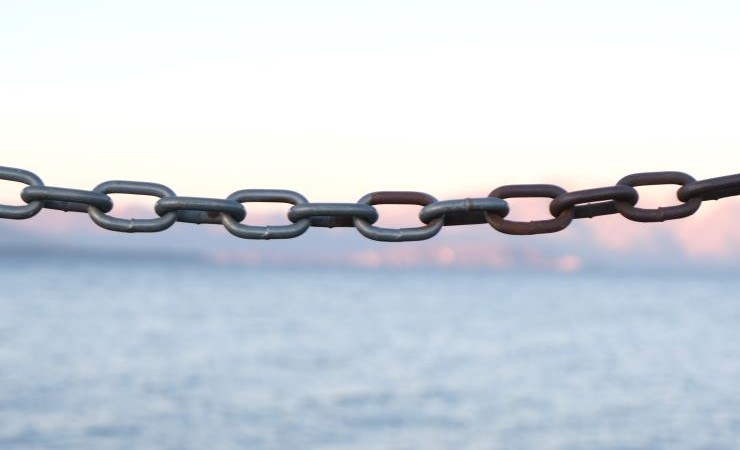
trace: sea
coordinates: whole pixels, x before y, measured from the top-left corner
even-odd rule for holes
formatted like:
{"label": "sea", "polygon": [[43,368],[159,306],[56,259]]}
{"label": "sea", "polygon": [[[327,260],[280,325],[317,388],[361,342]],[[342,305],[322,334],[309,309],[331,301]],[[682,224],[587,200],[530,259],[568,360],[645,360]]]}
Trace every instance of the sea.
{"label": "sea", "polygon": [[560,273],[452,268],[256,267],[149,258],[70,258],[59,257],[0,260],[0,450],[66,449],[569,449],[737,449],[740,445],[740,276],[728,274],[653,271]]}

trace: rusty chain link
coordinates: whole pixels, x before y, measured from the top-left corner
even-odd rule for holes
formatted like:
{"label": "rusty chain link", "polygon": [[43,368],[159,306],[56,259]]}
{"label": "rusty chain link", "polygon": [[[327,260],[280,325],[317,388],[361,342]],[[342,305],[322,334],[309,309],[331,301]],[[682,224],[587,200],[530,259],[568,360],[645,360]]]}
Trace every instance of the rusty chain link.
{"label": "rusty chain link", "polygon": [[[312,203],[297,192],[279,189],[247,189],[234,192],[225,199],[177,196],[169,187],[157,183],[115,180],[103,182],[90,191],[60,187],[46,186],[38,176],[26,170],[0,166],[0,179],[27,184],[19,194],[25,205],[0,205],[0,219],[29,219],[45,208],[75,212],[86,212],[94,223],[109,230],[125,232],[155,232],[165,230],[177,222],[204,224],[222,224],[230,234],[247,239],[283,239],[299,237],[311,227],[354,227],[368,239],[391,242],[425,240],[437,234],[443,226],[488,224],[502,233],[520,235],[551,233],[565,229],[575,219],[617,214],[638,222],[658,222],[686,217],[695,213],[704,201],[740,195],[740,173],[697,181],[688,174],[673,171],[638,173],[626,176],[612,186],[569,192],[558,186],[546,184],[507,185],[496,188],[487,197],[447,200],[440,201],[425,192],[384,191],[367,194],[354,203]],[[114,193],[160,197],[154,208],[155,217],[126,219],[108,215],[115,205],[109,195]],[[385,228],[374,226],[380,215],[374,206],[379,204],[417,205],[422,207],[418,216],[422,226],[408,228]],[[292,205],[287,214],[289,224],[258,226],[241,223],[249,216],[244,204],[252,202],[288,203]],[[506,198],[543,198],[552,198],[549,206],[550,220],[514,221],[506,219],[510,209]],[[680,185],[675,194],[679,204],[649,209],[637,207],[639,196],[635,186]]]}

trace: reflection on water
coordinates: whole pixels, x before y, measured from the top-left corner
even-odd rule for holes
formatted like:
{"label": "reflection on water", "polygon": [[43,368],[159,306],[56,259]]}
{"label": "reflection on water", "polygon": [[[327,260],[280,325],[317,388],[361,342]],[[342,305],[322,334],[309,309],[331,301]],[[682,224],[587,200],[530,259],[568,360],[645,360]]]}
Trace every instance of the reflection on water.
{"label": "reflection on water", "polygon": [[112,449],[290,449],[303,448],[412,449],[576,449],[735,448],[740,439],[740,305],[736,297],[740,282],[731,278],[621,275],[498,274],[489,272],[256,269],[151,262],[69,261],[60,258],[44,262],[1,263],[0,271],[0,449]]}

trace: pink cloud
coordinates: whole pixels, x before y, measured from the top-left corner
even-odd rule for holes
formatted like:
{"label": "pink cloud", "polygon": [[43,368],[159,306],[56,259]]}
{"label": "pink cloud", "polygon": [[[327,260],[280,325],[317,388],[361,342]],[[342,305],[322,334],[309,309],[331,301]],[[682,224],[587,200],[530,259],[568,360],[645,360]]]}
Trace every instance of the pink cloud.
{"label": "pink cloud", "polygon": [[654,231],[650,225],[630,221],[619,215],[600,217],[589,219],[584,219],[592,232],[598,246],[606,250],[622,253],[625,253],[639,249],[643,250],[655,249],[656,245],[652,236]]}
{"label": "pink cloud", "polygon": [[693,217],[679,224],[675,229],[676,237],[686,254],[695,258],[730,258],[740,256],[740,203],[736,201],[725,201],[721,203],[705,202],[699,212]]}

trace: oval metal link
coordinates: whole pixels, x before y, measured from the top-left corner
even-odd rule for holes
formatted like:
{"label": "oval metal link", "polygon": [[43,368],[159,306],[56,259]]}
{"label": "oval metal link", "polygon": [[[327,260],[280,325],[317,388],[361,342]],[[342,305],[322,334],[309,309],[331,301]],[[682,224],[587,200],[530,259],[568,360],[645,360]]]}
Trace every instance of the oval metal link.
{"label": "oval metal link", "polygon": [[[232,234],[240,238],[253,239],[286,239],[298,237],[307,231],[311,224],[309,218],[302,218],[289,225],[265,226],[257,226],[242,224],[230,215],[224,215],[221,220],[225,228]],[[288,203],[293,205],[308,204],[307,199],[297,192],[277,189],[246,189],[232,193],[227,199],[241,203],[254,202],[271,202]]]}
{"label": "oval metal link", "polygon": [[731,196],[740,195],[740,174],[731,175],[713,178],[687,183],[678,189],[677,196],[680,201],[685,202],[694,197],[700,197],[704,200],[716,200]]}
{"label": "oval metal link", "polygon": [[614,201],[619,200],[626,201],[633,205],[637,203],[639,194],[633,187],[624,185],[611,186],[575,191],[565,193],[555,198],[550,204],[550,212],[553,216],[557,216],[565,210],[571,208],[575,208],[575,218],[590,218],[598,216],[614,214],[618,213]]}
{"label": "oval metal link", "polygon": [[112,209],[113,205],[111,198],[105,194],[99,192],[59,187],[45,186],[29,186],[24,188],[21,194],[21,198],[28,203],[35,201],[41,201],[44,208],[65,211],[82,212],[87,213],[88,206],[94,206],[104,212],[108,212]]}
{"label": "oval metal link", "polygon": [[[31,202],[26,205],[0,205],[0,218],[17,220],[30,218],[36,215],[43,207],[43,202],[37,200]],[[15,168],[0,166],[0,180],[15,181],[31,186],[43,186],[43,181],[36,175],[29,171]]]}
{"label": "oval metal link", "polygon": [[[177,216],[175,212],[169,212],[160,217],[151,219],[123,219],[110,216],[94,206],[90,206],[87,213],[95,223],[101,227],[109,230],[123,232],[157,232],[167,229],[175,223]],[[95,187],[94,191],[109,194],[117,193],[124,194],[154,196],[162,198],[175,196],[174,192],[166,186],[157,183],[117,180],[110,180],[102,183]]]}
{"label": "oval metal link", "polygon": [[487,197],[483,198],[471,198],[440,201],[433,202],[423,207],[418,216],[422,222],[427,224],[438,217],[443,217],[445,226],[465,225],[476,224],[483,224],[487,223],[484,213],[487,211],[505,216],[509,211],[508,203],[501,199],[493,197]]}
{"label": "oval metal link", "polygon": [[[701,197],[692,197],[682,204],[666,207],[660,207],[652,209],[638,208],[626,201],[619,200],[615,201],[615,205],[619,213],[631,220],[639,222],[659,222],[681,218],[689,216],[696,212],[699,208],[702,201]],[[651,186],[669,184],[685,185],[694,182],[694,178],[687,174],[682,172],[668,171],[662,172],[651,172],[631,174],[621,179],[617,184],[631,186]]]}
{"label": "oval metal link", "polygon": [[[385,228],[373,226],[363,218],[355,217],[353,221],[356,229],[364,236],[370,239],[387,242],[396,242],[426,240],[436,235],[441,229],[444,224],[444,217],[440,216],[432,220],[424,226],[408,228]],[[426,193],[409,191],[383,191],[366,194],[357,203],[370,205],[383,204],[398,204],[426,206],[437,201],[434,197]]]}
{"label": "oval metal link", "polygon": [[378,213],[376,209],[370,205],[358,203],[307,203],[294,205],[288,212],[288,217],[293,223],[305,218],[309,218],[311,226],[332,228],[335,227],[347,227],[354,226],[353,218],[358,217],[368,222],[373,223],[377,221],[378,217]]}
{"label": "oval metal link", "polygon": [[[499,215],[489,212],[485,213],[486,219],[493,228],[500,232],[515,235],[530,235],[556,232],[565,229],[575,217],[575,211],[572,207],[564,210],[553,219],[531,221],[527,222],[506,220],[504,215]],[[567,192],[561,187],[547,184],[525,184],[523,185],[509,185],[498,187],[491,192],[489,196],[503,199],[510,198],[535,198],[544,197],[554,199]]]}
{"label": "oval metal link", "polygon": [[246,217],[246,211],[240,203],[232,200],[200,197],[172,196],[160,199],[155,205],[155,212],[162,217],[165,213],[174,212],[177,214],[177,221],[198,224],[206,223],[213,224],[222,224],[222,214],[231,216],[238,222],[242,220]]}

